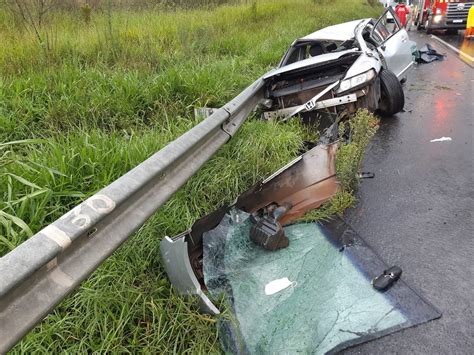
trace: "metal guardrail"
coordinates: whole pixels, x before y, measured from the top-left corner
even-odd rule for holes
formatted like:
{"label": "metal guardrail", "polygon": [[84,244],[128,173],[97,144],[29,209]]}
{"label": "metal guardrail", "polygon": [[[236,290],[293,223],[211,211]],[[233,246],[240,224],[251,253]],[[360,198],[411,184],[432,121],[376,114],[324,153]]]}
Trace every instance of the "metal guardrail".
{"label": "metal guardrail", "polygon": [[263,81],[261,77],[231,101],[200,123],[142,163],[88,199],[42,230],[0,259],[0,353],[6,352],[49,313],[52,309],[85,279],[124,242],[197,171],[208,160],[233,136],[263,96]]}

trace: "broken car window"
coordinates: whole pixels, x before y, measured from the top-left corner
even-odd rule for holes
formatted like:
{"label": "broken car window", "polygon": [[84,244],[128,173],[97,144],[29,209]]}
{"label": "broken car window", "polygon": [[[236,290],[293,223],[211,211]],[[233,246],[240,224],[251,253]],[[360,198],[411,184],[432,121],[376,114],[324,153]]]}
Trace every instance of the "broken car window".
{"label": "broken car window", "polygon": [[354,42],[352,41],[338,42],[340,41],[313,41],[315,42],[303,43],[298,43],[293,46],[290,50],[288,55],[286,61],[283,62],[282,66],[287,65],[306,59],[329,53],[336,52],[349,49],[353,47]]}
{"label": "broken car window", "polygon": [[227,315],[221,319],[219,334],[224,352],[238,354],[283,353],[302,353],[321,354],[335,351],[438,317],[439,313],[400,280],[385,293],[375,290],[370,279],[386,268],[360,238],[341,221],[329,226],[312,223],[297,223],[284,228],[290,244],[285,248],[274,251],[266,250],[249,239],[252,222],[249,214],[233,207],[215,229],[206,232],[203,236],[204,257],[203,262],[205,283],[211,295],[217,296],[225,295],[229,305]]}
{"label": "broken car window", "polygon": [[400,30],[399,24],[395,21],[391,22],[388,21],[388,12],[386,12],[379,20],[376,24],[372,32],[372,38],[379,44],[384,42],[394,34]]}

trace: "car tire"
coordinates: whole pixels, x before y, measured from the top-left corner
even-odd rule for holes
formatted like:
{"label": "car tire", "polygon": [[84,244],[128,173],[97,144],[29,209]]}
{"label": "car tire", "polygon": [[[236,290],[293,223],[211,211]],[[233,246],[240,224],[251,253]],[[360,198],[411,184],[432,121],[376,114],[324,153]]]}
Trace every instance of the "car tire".
{"label": "car tire", "polygon": [[402,85],[395,74],[388,70],[383,69],[379,74],[381,90],[381,101],[379,107],[379,111],[382,116],[387,117],[392,116],[399,112],[403,110],[405,100]]}

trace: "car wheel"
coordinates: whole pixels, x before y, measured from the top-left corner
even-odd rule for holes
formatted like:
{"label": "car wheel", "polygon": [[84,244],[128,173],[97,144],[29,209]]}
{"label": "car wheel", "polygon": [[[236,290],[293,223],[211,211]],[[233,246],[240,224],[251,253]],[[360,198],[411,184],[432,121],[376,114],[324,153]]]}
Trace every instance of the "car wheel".
{"label": "car wheel", "polygon": [[404,94],[402,86],[396,75],[392,72],[388,70],[382,70],[379,75],[381,88],[381,101],[379,107],[379,111],[381,115],[387,117],[392,116],[397,113],[403,110],[404,104]]}

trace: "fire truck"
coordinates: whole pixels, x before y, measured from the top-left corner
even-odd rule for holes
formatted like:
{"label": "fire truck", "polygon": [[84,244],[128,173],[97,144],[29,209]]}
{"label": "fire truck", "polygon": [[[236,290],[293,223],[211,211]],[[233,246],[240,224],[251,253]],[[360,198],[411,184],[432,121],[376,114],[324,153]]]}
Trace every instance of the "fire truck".
{"label": "fire truck", "polygon": [[454,33],[461,29],[465,29],[469,10],[474,4],[474,0],[414,0],[412,8],[413,20],[418,29],[424,28],[429,35],[434,30],[446,30]]}

